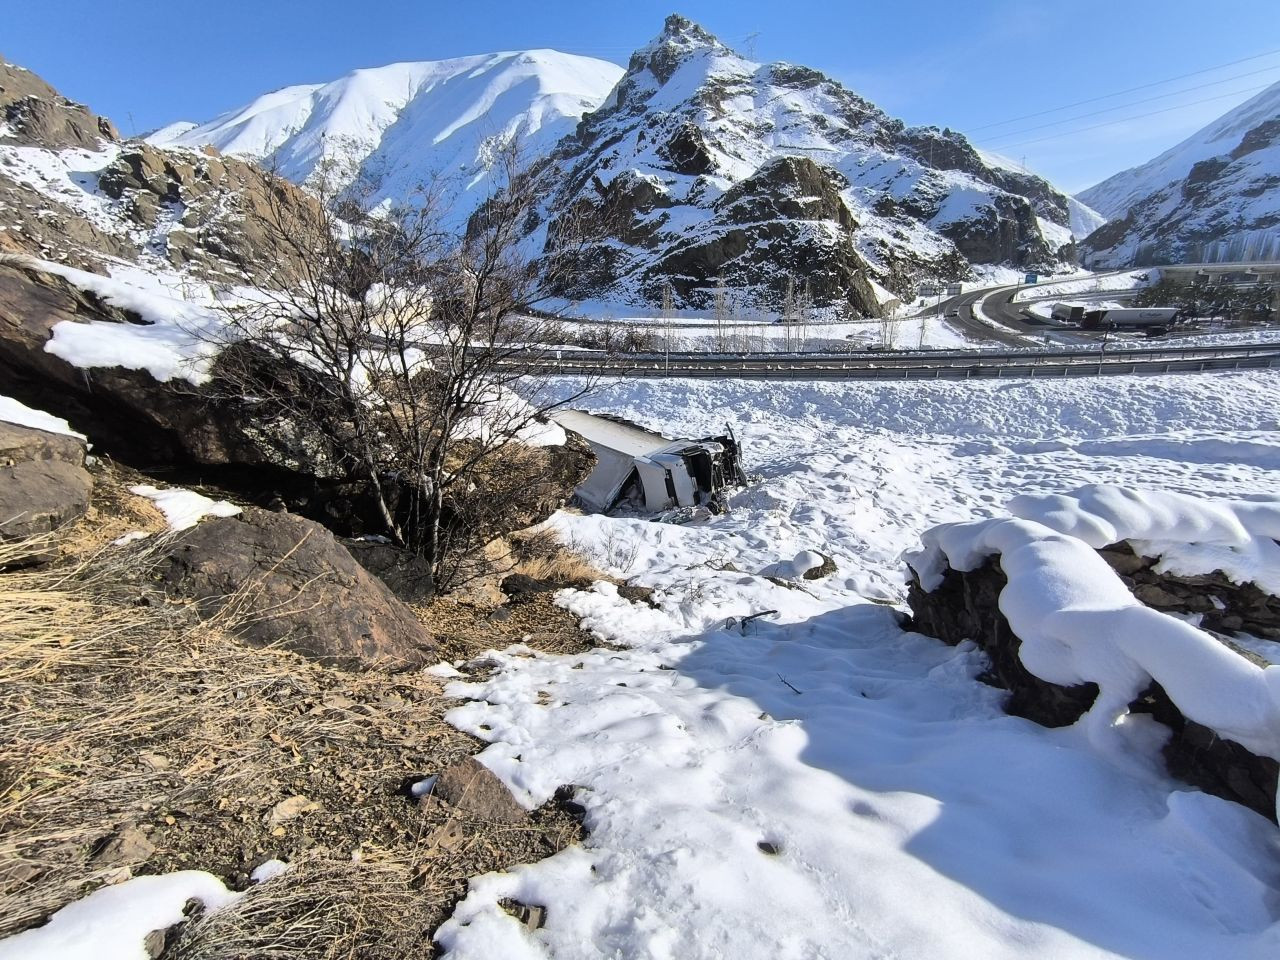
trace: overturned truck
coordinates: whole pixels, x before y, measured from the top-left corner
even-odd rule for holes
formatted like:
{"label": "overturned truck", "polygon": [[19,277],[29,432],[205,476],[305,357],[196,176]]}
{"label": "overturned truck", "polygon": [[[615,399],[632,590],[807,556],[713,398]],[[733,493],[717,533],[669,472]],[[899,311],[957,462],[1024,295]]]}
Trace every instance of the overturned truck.
{"label": "overturned truck", "polygon": [[671,439],[618,418],[573,410],[562,410],[551,415],[561,427],[582,437],[591,447],[598,462],[588,477],[575,490],[577,497],[587,509],[604,512],[630,499],[648,511],[658,512],[678,507],[692,507],[714,502],[725,488],[746,483],[738,445],[731,431],[723,435],[697,439]]}

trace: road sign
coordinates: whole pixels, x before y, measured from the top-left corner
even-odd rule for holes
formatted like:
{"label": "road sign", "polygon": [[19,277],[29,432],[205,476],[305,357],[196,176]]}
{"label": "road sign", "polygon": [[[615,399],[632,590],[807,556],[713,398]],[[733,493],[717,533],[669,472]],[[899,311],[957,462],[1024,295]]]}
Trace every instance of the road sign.
{"label": "road sign", "polygon": [[946,288],[946,294],[949,296],[953,296],[960,295],[963,291],[963,286],[959,282],[954,284],[948,284]]}
{"label": "road sign", "polygon": [[1033,284],[1038,282],[1038,274],[1034,273],[1026,273],[1024,281],[1027,284]]}

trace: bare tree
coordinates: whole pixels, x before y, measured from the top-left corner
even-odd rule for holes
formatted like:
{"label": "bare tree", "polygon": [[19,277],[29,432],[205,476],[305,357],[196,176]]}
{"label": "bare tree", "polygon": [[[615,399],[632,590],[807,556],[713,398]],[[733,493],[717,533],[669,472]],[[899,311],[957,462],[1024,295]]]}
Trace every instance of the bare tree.
{"label": "bare tree", "polygon": [[[448,585],[460,554],[500,530],[503,515],[538,493],[536,442],[547,412],[582,395],[589,381],[555,395],[530,359],[529,346],[554,342],[556,322],[531,310],[561,280],[556,271],[576,253],[568,221],[557,223],[559,256],[535,257],[523,245],[539,199],[535,181],[513,148],[497,151],[487,172],[487,191],[468,218],[443,199],[450,185],[423,189],[401,204],[378,197],[377,183],[362,182],[337,166],[317,172],[305,193],[272,172],[264,201],[247,209],[245,218],[289,253],[277,279],[257,296],[225,309],[227,331],[216,370],[222,382],[272,412],[263,422],[319,437],[331,469],[361,485],[387,538],[430,562],[438,585]],[[516,467],[525,472],[517,485],[509,482]]]}

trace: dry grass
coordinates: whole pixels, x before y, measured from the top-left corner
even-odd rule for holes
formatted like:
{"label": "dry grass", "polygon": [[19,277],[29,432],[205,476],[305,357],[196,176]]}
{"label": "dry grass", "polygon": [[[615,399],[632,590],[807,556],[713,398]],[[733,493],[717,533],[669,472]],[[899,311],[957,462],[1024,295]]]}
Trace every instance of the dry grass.
{"label": "dry grass", "polygon": [[515,533],[509,538],[513,572],[522,573],[535,579],[559,585],[580,585],[602,580],[613,582],[613,578],[598,569],[582,556],[566,545],[555,530],[543,524]]}
{"label": "dry grass", "polygon": [[[229,621],[200,622],[190,606],[170,602],[151,586],[147,570],[163,537],[126,548],[98,549],[112,540],[99,517],[76,539],[55,544],[64,561],[52,567],[0,573],[0,839],[0,937],[25,929],[96,886],[139,873],[205,868],[243,889],[254,866],[273,857],[295,865],[286,877],[255,889],[231,910],[187,923],[165,957],[397,957],[430,949],[430,934],[464,892],[467,876],[545,857],[580,835],[576,822],[559,809],[543,808],[525,829],[462,819],[441,803],[411,803],[402,787],[477,751],[477,743],[442,720],[449,706],[436,679],[420,673],[348,673],[315,664],[287,652],[248,649],[235,641]],[[154,850],[129,862],[103,860],[104,844],[126,826],[139,829]],[[271,819],[277,803],[297,795],[315,802],[314,810],[281,823]],[[109,532],[116,536],[135,528],[136,516],[117,511]],[[0,570],[8,553],[30,553],[33,544],[0,546]]]}

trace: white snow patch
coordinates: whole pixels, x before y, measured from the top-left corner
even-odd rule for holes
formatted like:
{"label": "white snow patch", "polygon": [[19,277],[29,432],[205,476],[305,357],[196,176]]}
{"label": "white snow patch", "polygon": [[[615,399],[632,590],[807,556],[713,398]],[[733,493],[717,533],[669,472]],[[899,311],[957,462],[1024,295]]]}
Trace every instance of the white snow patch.
{"label": "white snow patch", "polygon": [[51,433],[66,435],[85,440],[84,435],[74,431],[66,420],[27,406],[13,398],[0,395],[0,421],[3,421]]}
{"label": "white snow patch", "polygon": [[206,516],[229,517],[241,514],[241,508],[226,501],[215,501],[196,492],[181,488],[171,488],[161,489],[151,485],[138,485],[129,488],[131,492],[152,500],[165,516],[171,530],[178,531],[191,528]]}
{"label": "white snow patch", "polygon": [[148,933],[174,925],[184,918],[183,908],[189,899],[198,899],[212,912],[235,901],[241,894],[230,892],[218,878],[201,871],[182,871],[165,875],[136,877],[119,884],[101,888],[55,913],[45,925],[0,941],[0,960],[146,960],[143,941]]}

